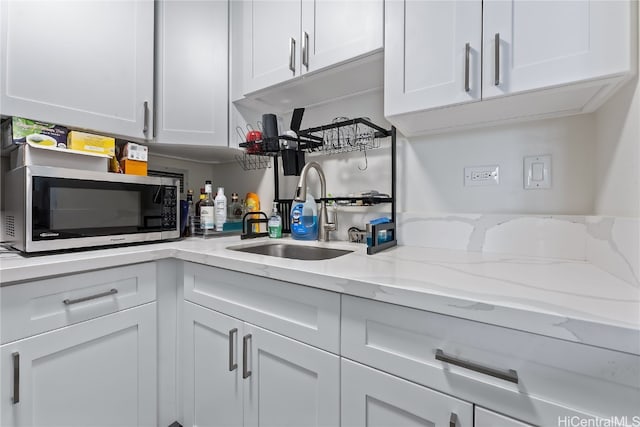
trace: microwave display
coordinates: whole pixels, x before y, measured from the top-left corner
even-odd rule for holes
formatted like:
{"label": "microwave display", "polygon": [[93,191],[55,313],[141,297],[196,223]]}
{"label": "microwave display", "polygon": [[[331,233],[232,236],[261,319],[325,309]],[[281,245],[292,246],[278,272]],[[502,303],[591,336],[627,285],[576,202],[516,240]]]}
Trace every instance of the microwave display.
{"label": "microwave display", "polygon": [[176,187],[122,182],[98,181],[38,176],[32,176],[32,237],[33,241],[44,240],[144,233],[158,231],[175,230],[177,218]]}

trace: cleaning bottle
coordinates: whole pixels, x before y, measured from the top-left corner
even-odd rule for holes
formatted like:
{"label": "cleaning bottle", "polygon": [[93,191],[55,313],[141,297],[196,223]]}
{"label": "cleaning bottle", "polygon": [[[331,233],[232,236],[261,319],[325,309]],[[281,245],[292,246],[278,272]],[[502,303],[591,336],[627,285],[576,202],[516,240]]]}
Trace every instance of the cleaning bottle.
{"label": "cleaning bottle", "polygon": [[317,205],[314,198],[307,189],[307,195],[304,203],[294,201],[291,211],[290,222],[291,220],[291,237],[297,240],[316,240],[318,233],[318,218]]}
{"label": "cleaning bottle", "polygon": [[226,221],[227,207],[227,199],[224,193],[224,187],[218,187],[217,194],[215,198],[215,230],[220,232],[223,231],[224,225]]}
{"label": "cleaning bottle", "polygon": [[212,194],[212,185],[211,181],[207,180],[205,186],[206,198],[202,202],[200,206],[200,221],[201,229],[205,231],[209,230],[210,231],[214,230],[215,207],[215,203]]}

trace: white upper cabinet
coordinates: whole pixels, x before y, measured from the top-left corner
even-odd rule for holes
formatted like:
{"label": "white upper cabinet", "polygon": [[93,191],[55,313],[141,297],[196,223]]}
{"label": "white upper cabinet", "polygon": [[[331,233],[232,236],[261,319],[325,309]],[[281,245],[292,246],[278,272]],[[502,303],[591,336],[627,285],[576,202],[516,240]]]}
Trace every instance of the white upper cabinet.
{"label": "white upper cabinet", "polygon": [[630,51],[629,46],[631,17],[629,3],[624,1],[522,1],[484,0],[484,34],[483,34],[485,58],[483,65],[483,98],[487,98],[592,79],[610,77],[629,71]]}
{"label": "white upper cabinet", "polygon": [[396,114],[444,105],[476,101],[481,99],[481,68],[482,0],[472,0],[470,1],[392,1],[387,3],[387,32],[385,50],[385,113]]}
{"label": "white upper cabinet", "polygon": [[301,25],[300,21],[301,13],[301,1],[269,1],[251,0],[244,2],[243,18],[244,40],[243,52],[244,58],[244,92],[247,93],[282,82],[299,74],[300,70],[300,53],[299,55]]}
{"label": "white upper cabinet", "polygon": [[331,0],[302,0],[302,11],[301,57],[302,67],[301,73],[317,70],[355,58],[383,47],[383,2],[378,0],[361,0],[357,1]]}
{"label": "white upper cabinet", "polygon": [[227,135],[228,85],[228,2],[212,0],[164,0],[156,2],[156,85],[157,105],[155,121],[155,141],[164,143],[227,147],[228,143]]}
{"label": "white upper cabinet", "polygon": [[147,0],[125,0],[121,1],[0,1],[0,114],[14,115],[140,139],[149,139],[153,104],[153,71],[154,3]]}
{"label": "white upper cabinet", "polygon": [[499,0],[426,1],[390,0],[385,3],[385,116],[406,136],[508,122],[575,114],[594,111],[631,75],[635,68],[633,61],[637,40],[634,40],[637,2],[624,1],[573,0],[569,1]]}
{"label": "white upper cabinet", "polygon": [[357,58],[382,48],[383,44],[383,0],[350,1],[325,0],[272,1],[248,0],[243,3],[242,17],[244,58],[243,63],[243,94],[251,93],[289,80],[302,75]]}

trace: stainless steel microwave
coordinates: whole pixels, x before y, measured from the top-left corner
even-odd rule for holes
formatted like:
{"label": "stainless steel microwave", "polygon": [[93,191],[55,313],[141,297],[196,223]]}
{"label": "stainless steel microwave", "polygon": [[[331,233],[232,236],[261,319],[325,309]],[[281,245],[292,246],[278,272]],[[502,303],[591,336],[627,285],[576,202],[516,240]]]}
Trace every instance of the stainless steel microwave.
{"label": "stainless steel microwave", "polygon": [[179,181],[167,178],[139,176],[39,166],[24,166],[7,172],[5,184],[5,223],[3,229],[3,240],[22,252],[36,252],[165,240],[179,237]]}

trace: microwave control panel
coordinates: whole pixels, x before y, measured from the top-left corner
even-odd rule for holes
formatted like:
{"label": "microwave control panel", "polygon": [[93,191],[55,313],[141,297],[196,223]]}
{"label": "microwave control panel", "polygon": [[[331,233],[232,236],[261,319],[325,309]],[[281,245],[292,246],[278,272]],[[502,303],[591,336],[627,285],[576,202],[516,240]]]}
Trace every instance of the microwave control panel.
{"label": "microwave control panel", "polygon": [[177,229],[177,188],[174,186],[164,186],[164,194],[162,212],[162,230],[173,230]]}

